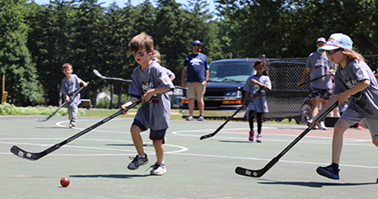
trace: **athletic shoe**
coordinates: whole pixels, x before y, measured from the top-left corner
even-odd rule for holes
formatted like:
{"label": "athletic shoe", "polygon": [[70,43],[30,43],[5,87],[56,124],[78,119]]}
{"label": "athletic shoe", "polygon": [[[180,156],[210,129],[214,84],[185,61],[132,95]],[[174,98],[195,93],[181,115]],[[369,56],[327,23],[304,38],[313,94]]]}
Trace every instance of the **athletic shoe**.
{"label": "athletic shoe", "polygon": [[306,121],[306,125],[309,126],[310,126],[313,120],[314,119],[310,119]]}
{"label": "athletic shoe", "polygon": [[330,165],[326,167],[318,167],[316,171],[319,175],[332,179],[338,180],[339,178],[339,171],[340,171],[338,168],[336,172],[335,168],[331,165]]}
{"label": "athletic shoe", "polygon": [[194,120],[192,116],[188,116],[186,119],[186,121],[193,121]]}
{"label": "athletic shoe", "polygon": [[70,122],[69,127],[70,128],[72,128],[76,126],[76,123],[74,122]]}
{"label": "athletic shoe", "polygon": [[254,131],[253,130],[249,132],[249,141],[253,141],[254,139]]}
{"label": "athletic shoe", "polygon": [[162,174],[166,173],[166,169],[164,164],[162,163],[160,163],[160,164],[156,162],[155,164],[151,166],[152,169],[150,173],[152,175],[164,175]]}
{"label": "athletic shoe", "polygon": [[202,116],[198,116],[200,117],[196,120],[199,121],[204,121],[204,117]]}
{"label": "athletic shoe", "polygon": [[317,129],[322,130],[327,130],[326,125],[325,127],[324,121],[321,121],[319,124],[319,128]]}
{"label": "athletic shoe", "polygon": [[262,137],[259,133],[256,137],[256,141],[260,143],[262,143]]}
{"label": "athletic shoe", "polygon": [[361,126],[356,127],[357,130],[364,130],[365,128]]}
{"label": "athletic shoe", "polygon": [[139,168],[139,166],[142,166],[148,163],[147,153],[146,155],[145,153],[145,158],[141,157],[138,155],[135,156],[135,158],[130,157],[130,159],[133,159],[131,163],[130,162],[127,168],[130,170],[135,170]]}
{"label": "athletic shoe", "polygon": [[[306,121],[306,124],[308,127],[312,125],[311,124],[313,120],[314,119],[310,119]],[[314,125],[313,128],[315,130],[319,129],[318,128],[318,126]],[[326,129],[325,128],[325,130],[326,130]]]}

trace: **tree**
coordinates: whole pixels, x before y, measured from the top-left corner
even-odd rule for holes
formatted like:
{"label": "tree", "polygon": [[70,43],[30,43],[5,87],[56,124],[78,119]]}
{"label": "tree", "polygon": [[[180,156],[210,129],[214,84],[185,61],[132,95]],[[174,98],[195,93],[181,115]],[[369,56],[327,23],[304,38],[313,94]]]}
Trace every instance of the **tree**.
{"label": "tree", "polygon": [[29,105],[36,101],[40,101],[42,96],[42,91],[41,86],[37,79],[38,78],[37,71],[34,64],[32,63],[31,56],[26,44],[28,36],[27,32],[29,27],[24,21],[29,11],[25,0],[3,0],[0,4],[0,43],[2,47],[0,50],[0,72],[6,75],[6,89],[8,92],[9,102],[20,105]]}

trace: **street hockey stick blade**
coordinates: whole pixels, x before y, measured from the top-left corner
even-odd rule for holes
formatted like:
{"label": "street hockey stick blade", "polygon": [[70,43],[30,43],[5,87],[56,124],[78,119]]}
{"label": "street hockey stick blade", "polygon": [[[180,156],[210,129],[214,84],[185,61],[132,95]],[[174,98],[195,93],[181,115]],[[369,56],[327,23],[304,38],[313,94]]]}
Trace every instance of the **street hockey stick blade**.
{"label": "street hockey stick blade", "polygon": [[82,136],[96,128],[116,117],[134,107],[140,103],[141,103],[142,99],[139,99],[139,100],[133,103],[123,110],[120,110],[106,118],[105,118],[98,122],[85,129],[63,141],[52,146],[39,153],[34,153],[26,151],[22,149],[15,145],[11,147],[10,151],[15,155],[22,158],[29,160],[37,160],[51,153],[60,148],[64,145]]}
{"label": "street hockey stick blade", "polygon": [[128,80],[120,78],[112,77],[106,77],[101,74],[100,73],[97,69],[94,69],[93,71],[95,74],[96,75],[101,78],[103,79],[110,80],[114,80],[126,82],[131,83],[132,81],[133,80]]}
{"label": "street hockey stick blade", "polygon": [[[242,105],[240,108],[233,113],[234,114],[230,116],[222,125],[217,128],[215,132],[205,135],[201,136],[200,139],[201,140],[212,137],[218,133],[232,118],[234,118],[235,115],[242,109],[243,109]],[[256,90],[256,93],[246,101],[246,105],[247,104],[262,91],[265,87],[266,86],[262,86],[257,92]]]}
{"label": "street hockey stick blade", "polygon": [[22,158],[29,159],[27,160],[32,160],[34,161],[39,159],[43,156],[42,155],[41,153],[34,153],[28,152],[22,149],[17,146],[13,145],[10,151],[14,154]]}
{"label": "street hockey stick blade", "polygon": [[253,170],[241,167],[236,167],[235,172],[237,174],[245,176],[258,178],[264,175],[271,167],[278,162],[279,158],[275,157],[277,158],[272,159],[264,168],[257,170]]}
{"label": "street hockey stick blade", "polygon": [[[282,157],[297,143],[314,127],[312,124],[307,128],[298,136],[283,150],[274,158],[269,162],[266,166],[259,170],[256,170],[246,169],[242,167],[237,167],[235,170],[236,173],[240,175],[252,177],[260,177],[263,175],[277,163],[281,157]],[[338,106],[338,102],[337,101],[333,104],[314,121],[318,122],[324,119],[332,110]]]}

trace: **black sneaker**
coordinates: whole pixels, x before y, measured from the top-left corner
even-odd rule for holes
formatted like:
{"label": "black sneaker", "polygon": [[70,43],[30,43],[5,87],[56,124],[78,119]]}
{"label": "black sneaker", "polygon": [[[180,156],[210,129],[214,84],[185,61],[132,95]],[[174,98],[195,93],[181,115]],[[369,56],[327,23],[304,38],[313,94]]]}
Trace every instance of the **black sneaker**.
{"label": "black sneaker", "polygon": [[318,167],[316,171],[319,175],[332,179],[337,180],[339,180],[339,171],[340,171],[339,169],[335,170],[335,168],[331,165],[330,165],[326,167]]}

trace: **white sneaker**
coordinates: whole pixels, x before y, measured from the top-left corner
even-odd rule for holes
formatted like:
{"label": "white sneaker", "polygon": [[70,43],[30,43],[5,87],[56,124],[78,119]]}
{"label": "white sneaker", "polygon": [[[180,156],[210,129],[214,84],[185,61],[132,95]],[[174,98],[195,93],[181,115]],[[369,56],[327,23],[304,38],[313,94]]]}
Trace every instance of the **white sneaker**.
{"label": "white sneaker", "polygon": [[204,117],[202,116],[198,116],[200,117],[196,120],[199,121],[204,121]]}
{"label": "white sneaker", "polygon": [[76,126],[76,123],[74,122],[70,122],[69,127],[70,128],[72,128]]}
{"label": "white sneaker", "polygon": [[162,175],[166,173],[166,169],[164,164],[162,163],[160,164],[156,163],[150,167],[152,167],[152,169],[150,173],[152,175]]}
{"label": "white sneaker", "polygon": [[193,115],[192,117],[191,115],[187,117],[186,120],[187,121],[193,121],[194,120]]}
{"label": "white sneaker", "polygon": [[145,153],[145,158],[141,157],[138,155],[135,156],[135,159],[134,157],[131,163],[130,162],[127,168],[130,170],[135,170],[139,168],[139,166],[142,166],[148,163],[147,153],[146,155]]}
{"label": "white sneaker", "polygon": [[324,121],[321,121],[319,124],[318,129],[321,130],[327,130],[326,125],[325,127]]}

